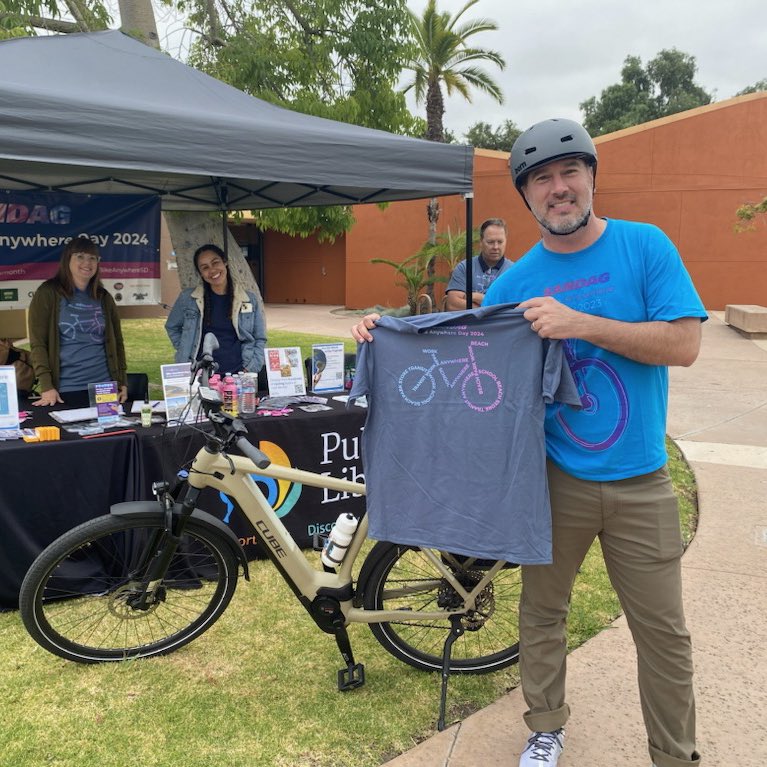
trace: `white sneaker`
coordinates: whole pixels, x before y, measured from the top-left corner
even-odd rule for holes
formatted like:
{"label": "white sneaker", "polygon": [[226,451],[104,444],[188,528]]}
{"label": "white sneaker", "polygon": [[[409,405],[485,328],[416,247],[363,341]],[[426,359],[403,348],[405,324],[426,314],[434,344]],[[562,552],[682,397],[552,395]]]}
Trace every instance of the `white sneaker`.
{"label": "white sneaker", "polygon": [[519,767],[556,767],[560,755],[564,747],[564,728],[560,728],[552,732],[534,732],[529,739],[526,747],[520,756]]}

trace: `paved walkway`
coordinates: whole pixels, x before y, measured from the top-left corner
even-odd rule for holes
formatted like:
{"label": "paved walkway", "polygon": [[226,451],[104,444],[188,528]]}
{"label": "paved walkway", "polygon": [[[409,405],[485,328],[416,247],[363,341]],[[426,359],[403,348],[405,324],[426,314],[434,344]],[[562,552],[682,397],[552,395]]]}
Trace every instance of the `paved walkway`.
{"label": "paved walkway", "polygon": [[[749,341],[724,323],[722,313],[715,312],[703,326],[703,342],[700,357],[691,368],[671,368],[668,431],[692,466],[698,482],[700,518],[697,533],[683,559],[686,613],[694,644],[699,744],[704,763],[713,767],[763,767],[767,762],[767,341]],[[621,618],[572,653],[568,660],[568,699],[572,709],[561,767],[650,767],[635,680],[635,652],[625,620]],[[528,734],[520,718],[526,706],[518,688],[491,705],[387,763],[387,767],[514,767]],[[334,315],[325,307],[267,307],[267,326],[345,336],[355,317]]]}

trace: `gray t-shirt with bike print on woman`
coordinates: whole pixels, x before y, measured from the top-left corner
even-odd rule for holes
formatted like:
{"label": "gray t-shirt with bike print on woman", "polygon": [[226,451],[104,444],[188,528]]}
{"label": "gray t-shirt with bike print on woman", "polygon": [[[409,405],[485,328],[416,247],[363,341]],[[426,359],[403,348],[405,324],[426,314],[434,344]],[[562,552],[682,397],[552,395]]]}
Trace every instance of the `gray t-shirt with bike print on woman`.
{"label": "gray t-shirt with bike print on woman", "polygon": [[496,305],[468,311],[424,315],[403,319],[384,317],[379,320],[372,343],[359,344],[356,376],[349,400],[366,394],[369,407],[362,439],[369,535],[375,539],[436,548],[466,555],[529,564],[551,563],[551,527],[543,423],[546,403],[557,401],[580,407],[580,400],[560,342],[541,340],[513,305]]}

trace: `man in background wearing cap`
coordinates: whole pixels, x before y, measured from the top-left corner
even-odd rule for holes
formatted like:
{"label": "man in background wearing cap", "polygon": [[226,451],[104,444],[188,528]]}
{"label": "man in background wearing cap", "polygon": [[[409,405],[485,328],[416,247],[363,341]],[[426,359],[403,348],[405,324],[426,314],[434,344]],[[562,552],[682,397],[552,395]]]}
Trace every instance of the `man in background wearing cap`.
{"label": "man in background wearing cap", "polygon": [[[516,302],[541,338],[564,339],[583,405],[581,411],[556,403],[548,406],[545,427],[552,512],[553,564],[523,567],[523,591],[520,604],[520,666],[523,692],[529,708],[524,720],[533,732],[520,758],[520,767],[555,767],[562,751],[569,708],[565,700],[566,626],[570,593],[578,569],[595,537],[599,537],[610,579],[619,597],[637,648],[639,689],[650,755],[655,767],[684,767],[700,763],[695,747],[695,716],[690,635],[686,629],[681,596],[681,539],[676,498],[666,468],[665,432],[669,365],[691,366],[698,354],[705,311],[674,245],[662,231],[652,225],[597,217],[592,211],[597,162],[595,145],[581,125],[569,120],[547,120],[529,128],[515,141],[510,159],[513,182],[539,225],[542,239],[488,289],[483,305]],[[621,762],[621,756],[605,754],[604,766]]]}

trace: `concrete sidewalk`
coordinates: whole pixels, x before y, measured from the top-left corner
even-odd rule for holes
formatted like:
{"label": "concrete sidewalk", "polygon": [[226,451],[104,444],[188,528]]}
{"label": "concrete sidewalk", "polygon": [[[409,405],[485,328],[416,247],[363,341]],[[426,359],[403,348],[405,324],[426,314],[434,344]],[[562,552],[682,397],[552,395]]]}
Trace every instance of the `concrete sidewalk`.
{"label": "concrete sidewalk", "polygon": [[[767,341],[751,341],[723,323],[723,314],[715,312],[703,326],[703,342],[700,357],[691,368],[671,368],[668,432],[684,452],[695,473],[698,485],[700,517],[697,533],[683,559],[686,613],[693,639],[698,722],[698,746],[705,764],[714,767],[765,767],[767,755]],[[568,656],[568,700],[572,710],[560,767],[650,767],[635,678],[635,651],[625,620],[621,618]],[[387,763],[387,767],[516,767],[520,750],[529,734],[520,718],[526,707],[519,688],[492,704]],[[280,322],[290,322],[289,329],[330,334],[331,328],[344,338],[355,317],[331,315],[327,307],[292,307],[287,320],[281,311]],[[267,306],[267,321],[268,325],[273,309]]]}

